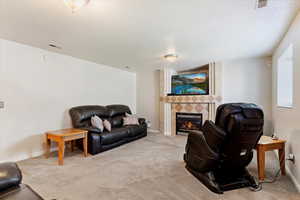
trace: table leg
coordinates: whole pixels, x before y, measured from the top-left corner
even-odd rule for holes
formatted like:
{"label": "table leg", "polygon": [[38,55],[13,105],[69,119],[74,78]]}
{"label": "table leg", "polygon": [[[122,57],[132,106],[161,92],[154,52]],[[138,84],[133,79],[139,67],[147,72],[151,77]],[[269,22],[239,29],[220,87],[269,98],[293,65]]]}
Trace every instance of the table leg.
{"label": "table leg", "polygon": [[282,175],[286,175],[285,162],[285,146],[284,143],[282,148],[278,150],[279,159],[281,172]]}
{"label": "table leg", "polygon": [[47,138],[49,137],[46,136],[46,146],[45,157],[48,158],[49,158],[51,146],[51,140]]}
{"label": "table leg", "polygon": [[65,143],[63,140],[60,140],[58,143],[58,161],[59,165],[63,165],[64,163],[64,159],[63,161],[64,157]]}
{"label": "table leg", "polygon": [[84,138],[83,137],[83,142],[84,156],[87,157],[88,155],[88,139],[86,134]]}
{"label": "table leg", "polygon": [[260,181],[263,181],[265,177],[265,151],[263,149],[259,148],[257,150],[257,156],[258,172],[258,176]]}
{"label": "table leg", "polygon": [[75,142],[75,140],[72,140],[71,143],[71,152],[74,152]]}

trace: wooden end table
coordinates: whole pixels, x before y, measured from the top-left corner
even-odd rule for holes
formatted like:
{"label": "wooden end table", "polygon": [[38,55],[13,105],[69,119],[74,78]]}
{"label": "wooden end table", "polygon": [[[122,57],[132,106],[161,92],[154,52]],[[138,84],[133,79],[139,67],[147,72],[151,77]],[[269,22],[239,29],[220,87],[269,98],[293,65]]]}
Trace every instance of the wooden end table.
{"label": "wooden end table", "polygon": [[71,128],[72,129],[65,129],[53,131],[49,131],[45,133],[46,135],[46,150],[45,154],[46,158],[48,158],[50,153],[51,141],[54,141],[58,143],[58,164],[63,166],[64,162],[63,158],[64,160],[65,143],[67,142],[71,142],[71,147],[73,151],[73,142],[78,139],[83,139],[83,143],[84,155],[86,158],[88,154],[87,151],[88,145],[87,141],[87,137],[88,131],[79,129],[75,129]]}
{"label": "wooden end table", "polygon": [[274,140],[270,137],[266,136],[262,136],[259,142],[256,147],[257,153],[258,174],[259,180],[262,181],[265,179],[265,152],[267,151],[278,150],[278,151],[280,166],[281,171],[282,175],[286,175],[285,164],[285,144],[286,142],[287,141],[278,139],[279,140]]}

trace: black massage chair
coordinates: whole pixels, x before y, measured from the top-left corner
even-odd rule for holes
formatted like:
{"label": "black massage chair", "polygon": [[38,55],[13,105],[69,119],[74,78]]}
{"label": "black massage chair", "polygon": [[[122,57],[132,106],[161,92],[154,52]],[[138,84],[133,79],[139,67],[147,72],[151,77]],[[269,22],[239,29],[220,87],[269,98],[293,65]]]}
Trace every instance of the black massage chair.
{"label": "black massage chair", "polygon": [[211,121],[206,121],[202,128],[202,132],[193,132],[189,134],[186,147],[186,152],[184,156],[187,170],[193,174],[197,178],[208,188],[215,193],[221,194],[225,191],[246,187],[258,188],[258,185],[254,178],[250,175],[246,168],[253,158],[253,150],[258,142],[263,133],[264,117],[263,111],[256,104],[233,103],[231,104],[224,104],[218,107],[215,124]]}
{"label": "black massage chair", "polygon": [[21,183],[22,181],[22,173],[17,164],[13,163],[1,163],[0,166],[0,200],[43,200],[43,198],[37,193],[27,185]]}

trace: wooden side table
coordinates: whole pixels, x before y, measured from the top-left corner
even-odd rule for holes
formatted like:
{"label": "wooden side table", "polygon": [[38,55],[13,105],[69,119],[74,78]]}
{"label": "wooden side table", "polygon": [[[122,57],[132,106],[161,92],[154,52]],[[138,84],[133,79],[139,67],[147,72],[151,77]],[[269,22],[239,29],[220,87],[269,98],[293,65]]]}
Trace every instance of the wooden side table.
{"label": "wooden side table", "polygon": [[258,172],[259,180],[262,181],[265,179],[265,152],[267,151],[278,150],[279,159],[281,171],[282,175],[286,175],[285,164],[285,145],[286,141],[284,140],[274,140],[270,137],[266,136],[262,136],[259,142],[256,147],[257,153]]}
{"label": "wooden side table", "polygon": [[[58,143],[58,161],[59,165],[63,165],[64,164],[64,160],[65,143],[68,142],[73,142],[78,139],[83,139],[83,143],[84,155],[86,158],[88,154],[87,151],[88,146],[87,137],[88,131],[79,129],[74,129],[70,128],[72,129],[65,129],[53,131],[49,131],[45,133],[46,135],[46,150],[45,154],[46,158],[48,158],[50,153],[51,141],[54,141]],[[71,144],[73,150],[73,143],[72,145]]]}

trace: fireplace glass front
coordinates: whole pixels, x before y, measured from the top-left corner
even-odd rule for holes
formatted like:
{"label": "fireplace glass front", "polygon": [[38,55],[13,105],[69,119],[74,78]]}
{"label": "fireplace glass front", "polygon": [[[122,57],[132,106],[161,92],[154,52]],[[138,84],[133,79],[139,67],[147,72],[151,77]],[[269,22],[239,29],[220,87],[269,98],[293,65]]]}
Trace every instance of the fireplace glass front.
{"label": "fireplace glass front", "polygon": [[179,135],[186,135],[191,131],[201,131],[202,129],[202,114],[200,113],[176,113],[176,134]]}

